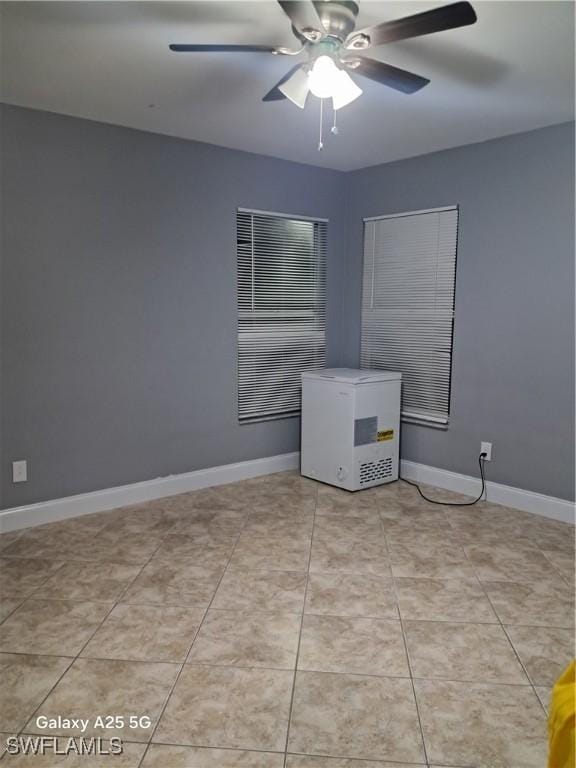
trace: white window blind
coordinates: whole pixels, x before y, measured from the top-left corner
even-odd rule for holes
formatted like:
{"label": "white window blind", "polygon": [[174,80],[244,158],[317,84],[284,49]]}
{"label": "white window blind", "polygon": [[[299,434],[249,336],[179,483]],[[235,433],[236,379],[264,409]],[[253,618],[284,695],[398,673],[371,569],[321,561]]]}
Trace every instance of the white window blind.
{"label": "white window blind", "polygon": [[325,367],[326,286],[326,249],[327,225],[325,221],[290,218],[283,215],[239,210],[237,214],[238,306],[238,374],[239,420],[244,421],[272,418],[297,414],[301,407],[301,372]]}
{"label": "white window blind", "polygon": [[458,209],[455,207],[365,220],[361,347],[361,366],[400,371],[403,377],[402,392],[402,419],[441,426],[448,425],[450,398],[455,276],[457,244]]}

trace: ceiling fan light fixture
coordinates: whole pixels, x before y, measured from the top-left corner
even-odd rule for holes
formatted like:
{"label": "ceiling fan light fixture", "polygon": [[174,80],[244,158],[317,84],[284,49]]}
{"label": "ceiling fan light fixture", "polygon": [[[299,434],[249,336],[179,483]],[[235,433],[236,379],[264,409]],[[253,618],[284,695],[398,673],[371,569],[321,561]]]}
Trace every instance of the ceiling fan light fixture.
{"label": "ceiling fan light fixture", "polygon": [[347,72],[337,66],[333,58],[327,55],[321,55],[314,62],[312,68],[308,73],[308,85],[312,94],[321,99],[332,98],[333,102],[333,108],[337,110],[349,104],[362,94],[362,89],[358,87]]}
{"label": "ceiling fan light fixture", "polygon": [[362,89],[357,85],[347,72],[339,69],[338,86],[332,97],[333,101],[333,108],[335,111],[351,103],[363,93]]}

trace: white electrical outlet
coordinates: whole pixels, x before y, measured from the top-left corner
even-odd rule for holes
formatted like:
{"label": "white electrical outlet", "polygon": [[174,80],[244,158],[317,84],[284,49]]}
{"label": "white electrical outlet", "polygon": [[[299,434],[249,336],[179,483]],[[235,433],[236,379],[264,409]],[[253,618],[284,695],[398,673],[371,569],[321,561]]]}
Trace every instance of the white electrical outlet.
{"label": "white electrical outlet", "polygon": [[20,460],[18,461],[13,461],[12,465],[13,483],[27,482],[27,460]]}
{"label": "white electrical outlet", "polygon": [[481,447],[480,452],[486,454],[484,458],[486,462],[487,461],[491,461],[492,455],[492,443],[488,442],[481,442]]}

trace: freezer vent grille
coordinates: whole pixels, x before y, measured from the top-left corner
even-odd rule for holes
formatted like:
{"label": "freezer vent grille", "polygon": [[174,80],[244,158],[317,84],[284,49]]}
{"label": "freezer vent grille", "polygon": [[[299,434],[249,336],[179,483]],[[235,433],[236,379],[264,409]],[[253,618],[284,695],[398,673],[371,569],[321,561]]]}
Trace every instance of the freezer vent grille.
{"label": "freezer vent grille", "polygon": [[392,471],[393,465],[391,456],[387,458],[375,461],[365,462],[360,465],[360,485],[364,485],[392,477]]}

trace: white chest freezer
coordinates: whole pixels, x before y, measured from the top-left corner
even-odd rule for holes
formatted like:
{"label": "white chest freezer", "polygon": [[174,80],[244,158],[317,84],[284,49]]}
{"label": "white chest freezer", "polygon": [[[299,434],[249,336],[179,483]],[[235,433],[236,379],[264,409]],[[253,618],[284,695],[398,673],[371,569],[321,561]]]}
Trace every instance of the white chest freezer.
{"label": "white chest freezer", "polygon": [[302,374],[302,407],[301,474],[308,477],[352,491],[398,480],[400,408],[401,374],[389,371],[336,368]]}

